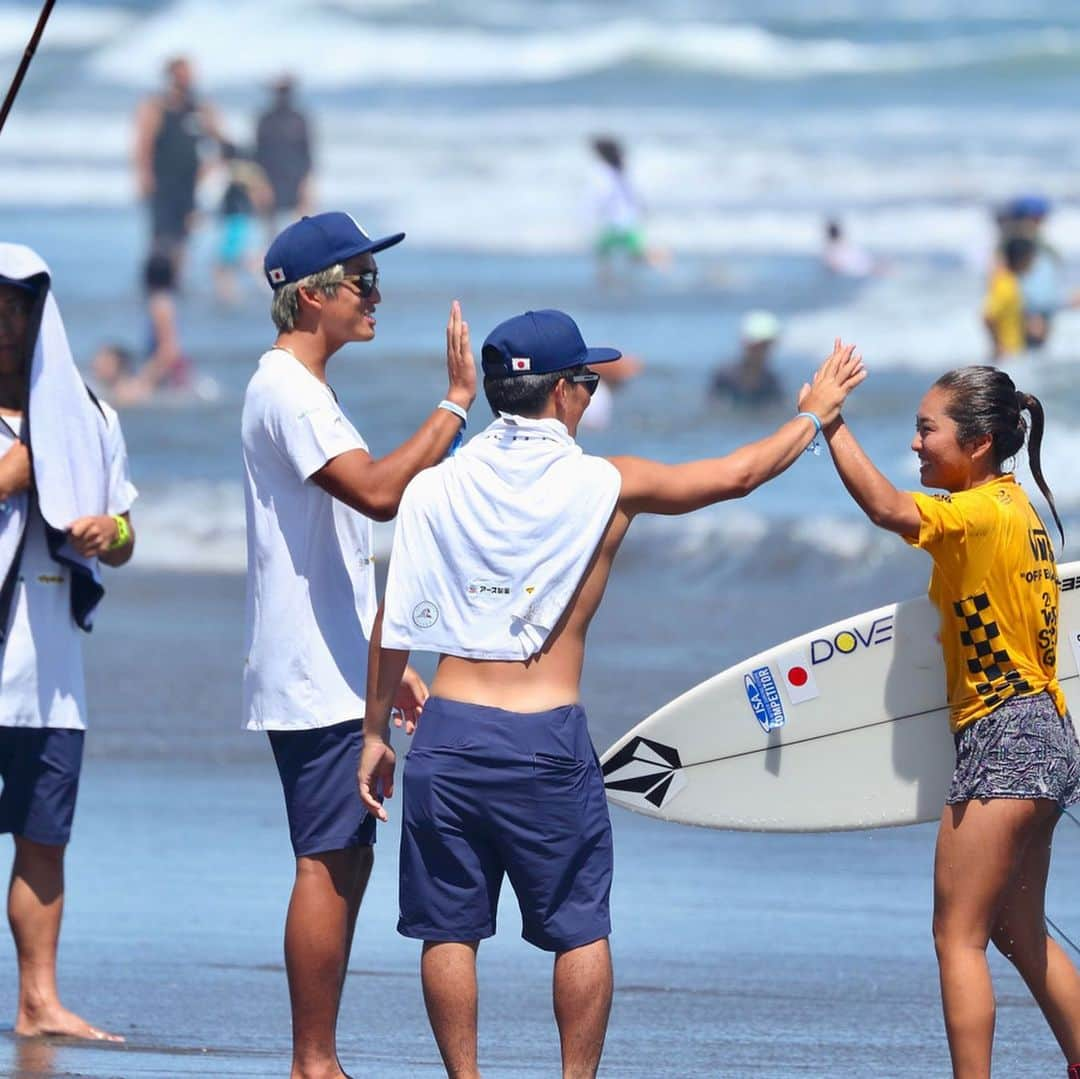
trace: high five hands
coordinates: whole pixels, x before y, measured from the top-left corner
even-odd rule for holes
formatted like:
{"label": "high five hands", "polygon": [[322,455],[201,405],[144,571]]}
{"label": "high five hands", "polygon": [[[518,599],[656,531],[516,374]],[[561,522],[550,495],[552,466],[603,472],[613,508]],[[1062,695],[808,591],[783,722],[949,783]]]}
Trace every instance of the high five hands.
{"label": "high five hands", "polygon": [[798,409],[815,413],[824,429],[839,420],[841,408],[850,392],[866,378],[868,373],[860,354],[855,351],[856,346],[852,344],[846,345],[837,337],[831,354],[820,366],[814,376],[811,383],[804,383],[798,395]]}

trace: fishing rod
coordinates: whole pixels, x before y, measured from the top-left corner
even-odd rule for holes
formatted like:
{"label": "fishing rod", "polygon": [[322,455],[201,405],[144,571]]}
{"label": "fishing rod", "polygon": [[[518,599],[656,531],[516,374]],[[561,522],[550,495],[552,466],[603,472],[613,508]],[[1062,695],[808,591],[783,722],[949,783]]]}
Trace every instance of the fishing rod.
{"label": "fishing rod", "polygon": [[45,0],[34,30],[4,101],[0,109],[0,129],[1,131],[14,102],[33,57],[55,3],[55,0]]}

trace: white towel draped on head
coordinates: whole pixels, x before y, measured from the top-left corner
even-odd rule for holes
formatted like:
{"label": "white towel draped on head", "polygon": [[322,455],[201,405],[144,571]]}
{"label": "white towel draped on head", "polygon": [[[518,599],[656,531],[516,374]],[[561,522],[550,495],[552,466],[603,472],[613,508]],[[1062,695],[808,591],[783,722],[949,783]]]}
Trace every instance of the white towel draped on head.
{"label": "white towel draped on head", "polygon": [[[91,397],[74,362],[57,304],[51,293],[49,268],[35,252],[23,245],[0,243],[0,278],[26,282],[34,287],[41,316],[30,368],[28,428],[24,426],[23,440],[30,444],[36,493],[43,519],[57,533],[64,533],[73,521],[84,516],[106,514],[108,502],[108,469],[105,419]],[[83,558],[57,536],[50,536],[50,550],[55,558],[71,566],[78,584],[73,579],[73,612],[80,623],[88,628],[92,608],[102,593],[97,572],[97,560]],[[24,495],[6,503],[12,510],[0,517],[0,575],[7,579],[18,550],[25,522],[26,499]],[[0,442],[0,454],[11,445],[9,433]]]}
{"label": "white towel draped on head", "polygon": [[477,659],[524,660],[538,652],[566,609],[604,533],[619,496],[621,477],[613,465],[603,458],[585,455],[560,421],[503,415],[452,457],[416,476],[406,489],[399,511],[386,590],[382,642],[387,648],[416,649]]}

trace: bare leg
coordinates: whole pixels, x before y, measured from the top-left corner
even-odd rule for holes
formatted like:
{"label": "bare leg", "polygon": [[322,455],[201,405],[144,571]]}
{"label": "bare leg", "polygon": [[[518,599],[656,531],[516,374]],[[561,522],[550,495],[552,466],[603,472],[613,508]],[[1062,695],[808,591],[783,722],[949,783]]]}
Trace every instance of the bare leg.
{"label": "bare leg", "polygon": [[994,944],[1014,965],[1023,978],[1046,1018],[1068,1062],[1080,1061],[1080,975],[1063,951],[1047,934],[1044,910],[1045,893],[1051,858],[1052,833],[1060,816],[1056,814],[1045,820],[1029,844],[1019,870],[1004,899],[992,937]]}
{"label": "bare leg", "polygon": [[478,999],[476,972],[476,956],[479,942],[425,942],[421,959],[421,975],[425,1002],[431,1027],[441,1054],[449,1079],[480,1079],[477,1045]]}
{"label": "bare leg", "polygon": [[985,952],[999,911],[1022,862],[1028,843],[1037,835],[1058,807],[1048,800],[993,799],[983,802],[973,801],[945,808],[939,831],[935,862],[934,937],[938,958],[946,1029],[955,1079],[989,1079],[995,1016],[995,1001]]}
{"label": "bare leg", "polygon": [[293,1029],[293,1059],[291,1079],[341,1079],[345,1075],[337,1059],[336,1025],[355,921],[373,863],[372,847],[359,846],[297,858],[295,879],[285,927],[285,958],[289,984]]}
{"label": "bare leg", "polygon": [[555,956],[553,975],[553,999],[555,1016],[560,1035],[564,1079],[591,1079],[596,1075],[605,1039],[613,992],[613,973],[608,942],[605,938]]}
{"label": "bare leg", "polygon": [[8,898],[8,917],[16,948],[19,976],[19,994],[15,1033],[28,1036],[50,1034],[111,1041],[124,1041],[122,1037],[99,1029],[63,1007],[59,999],[56,978],[56,963],[64,894],[64,846],[44,845],[16,835],[15,852]]}

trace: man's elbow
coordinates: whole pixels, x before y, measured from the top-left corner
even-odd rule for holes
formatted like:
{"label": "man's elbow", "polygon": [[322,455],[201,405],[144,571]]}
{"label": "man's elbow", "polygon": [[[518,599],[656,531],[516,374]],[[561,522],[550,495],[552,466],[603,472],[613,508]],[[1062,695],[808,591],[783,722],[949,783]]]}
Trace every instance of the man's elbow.
{"label": "man's elbow", "polygon": [[400,498],[396,495],[378,493],[359,499],[353,504],[355,508],[374,521],[384,523],[393,520],[397,515]]}

